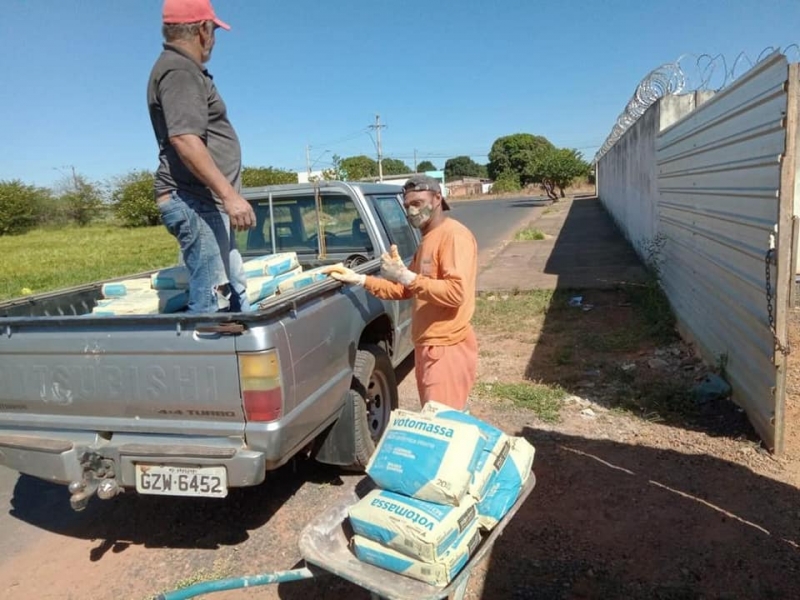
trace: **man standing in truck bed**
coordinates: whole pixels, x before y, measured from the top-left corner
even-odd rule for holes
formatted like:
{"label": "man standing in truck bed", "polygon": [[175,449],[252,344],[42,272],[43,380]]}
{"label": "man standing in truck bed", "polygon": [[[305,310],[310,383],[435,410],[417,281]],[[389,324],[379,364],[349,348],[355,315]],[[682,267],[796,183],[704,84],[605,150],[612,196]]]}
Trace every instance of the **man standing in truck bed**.
{"label": "man standing in truck bed", "polygon": [[241,151],[238,138],[227,116],[226,107],[204,65],[211,57],[217,28],[230,29],[228,25],[217,18],[209,0],[164,0],[163,12],[164,49],[152,68],[147,89],[147,100],[152,125],[159,147],[159,163],[155,178],[155,194],[162,221],[169,232],[178,240],[184,261],[189,273],[189,294],[188,313],[209,313],[224,310],[236,312],[249,310],[243,264],[235,243],[234,230],[245,230],[255,225],[255,214],[249,203],[241,197]]}
{"label": "man standing in truck bed", "polygon": [[478,351],[476,337],[470,322],[474,311],[477,273],[477,244],[471,230],[443,213],[449,209],[436,179],[423,175],[414,175],[404,185],[404,205],[410,225],[422,230],[423,238],[408,269],[397,256],[382,256],[381,278],[359,274],[337,264],[326,269],[334,279],[364,286],[367,291],[383,299],[413,299],[412,336],[415,346],[415,371],[421,405],[433,400],[464,411],[468,397],[476,378]]}

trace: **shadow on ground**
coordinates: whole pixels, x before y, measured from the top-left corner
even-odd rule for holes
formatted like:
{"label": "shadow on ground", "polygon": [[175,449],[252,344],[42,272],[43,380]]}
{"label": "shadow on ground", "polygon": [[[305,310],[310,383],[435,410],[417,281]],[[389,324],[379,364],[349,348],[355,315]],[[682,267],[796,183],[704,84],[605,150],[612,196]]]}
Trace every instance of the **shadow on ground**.
{"label": "shadow on ground", "polygon": [[10,515],[34,526],[60,535],[101,542],[91,552],[91,561],[99,560],[109,551],[120,552],[132,545],[141,545],[148,548],[185,548],[212,549],[241,543],[249,538],[249,532],[264,525],[305,482],[310,481],[332,485],[342,485],[338,470],[312,461],[299,460],[268,474],[266,481],[257,487],[231,490],[226,499],[211,499],[140,496],[130,491],[105,502],[93,497],[84,511],[75,513],[70,506],[66,486],[52,484],[26,475],[20,476],[15,487]]}
{"label": "shadow on ground", "polygon": [[[477,565],[475,573],[484,580],[471,584],[471,592],[484,600],[694,600],[787,599],[796,597],[796,581],[800,571],[800,526],[797,520],[800,490],[755,473],[740,465],[712,457],[581,437],[525,427],[512,433],[526,437],[537,449],[534,470],[538,484],[500,537],[483,565]],[[331,575],[277,586],[282,600],[369,599],[369,595],[357,586]]]}
{"label": "shadow on ground", "polygon": [[497,543],[489,560],[482,599],[693,599],[796,598],[796,582],[800,567],[800,526],[797,519],[800,494],[797,489],[756,474],[745,467],[708,456],[688,454],[602,440],[588,439],[525,427],[521,432],[537,449],[534,468],[538,484]]}
{"label": "shadow on ground", "polygon": [[730,401],[696,397],[693,391],[716,365],[704,365],[678,336],[669,303],[653,277],[649,275],[631,245],[626,241],[596,197],[574,199],[560,229],[555,229],[552,249],[544,262],[544,274],[558,277],[552,300],[544,313],[539,335],[525,371],[526,379],[562,388],[571,395],[590,400],[608,408],[625,410],[647,420],[699,431],[715,436],[758,439],[744,412]]}

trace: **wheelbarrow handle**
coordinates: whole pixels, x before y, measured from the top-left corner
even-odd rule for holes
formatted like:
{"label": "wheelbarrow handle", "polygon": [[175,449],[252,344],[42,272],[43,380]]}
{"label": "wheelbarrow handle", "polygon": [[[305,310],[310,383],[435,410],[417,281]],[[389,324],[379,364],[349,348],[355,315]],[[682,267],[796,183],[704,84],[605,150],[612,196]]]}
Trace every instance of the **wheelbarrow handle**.
{"label": "wheelbarrow handle", "polygon": [[204,594],[226,590],[237,589],[270,584],[289,582],[314,578],[320,572],[314,573],[308,567],[249,576],[235,577],[201,582],[182,589],[166,592],[155,596],[152,600],[184,600]]}

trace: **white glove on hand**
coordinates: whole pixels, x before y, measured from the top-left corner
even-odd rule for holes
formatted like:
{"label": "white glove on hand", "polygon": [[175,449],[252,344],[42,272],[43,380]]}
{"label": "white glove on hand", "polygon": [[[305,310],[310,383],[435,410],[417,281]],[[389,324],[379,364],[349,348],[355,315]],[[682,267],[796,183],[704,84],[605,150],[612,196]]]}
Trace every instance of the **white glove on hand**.
{"label": "white glove on hand", "polygon": [[336,264],[323,268],[322,272],[327,274],[333,278],[344,283],[360,285],[364,285],[366,274],[357,274],[352,270],[340,264]]}
{"label": "white glove on hand", "polygon": [[388,254],[384,253],[381,258],[381,275],[388,280],[399,283],[405,286],[409,286],[416,278],[417,274],[409,270],[400,258],[393,258]]}

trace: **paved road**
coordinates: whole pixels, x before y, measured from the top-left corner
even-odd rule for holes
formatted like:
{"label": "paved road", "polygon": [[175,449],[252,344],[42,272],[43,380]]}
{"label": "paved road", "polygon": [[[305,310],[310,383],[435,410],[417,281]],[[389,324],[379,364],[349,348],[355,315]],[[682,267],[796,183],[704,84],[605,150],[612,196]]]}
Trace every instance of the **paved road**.
{"label": "paved road", "polygon": [[471,229],[476,238],[481,256],[480,260],[481,266],[485,266],[491,257],[499,250],[499,246],[518,229],[525,226],[534,216],[536,210],[551,204],[543,198],[536,199],[526,198],[509,198],[505,199],[462,201],[452,201],[452,216]]}

